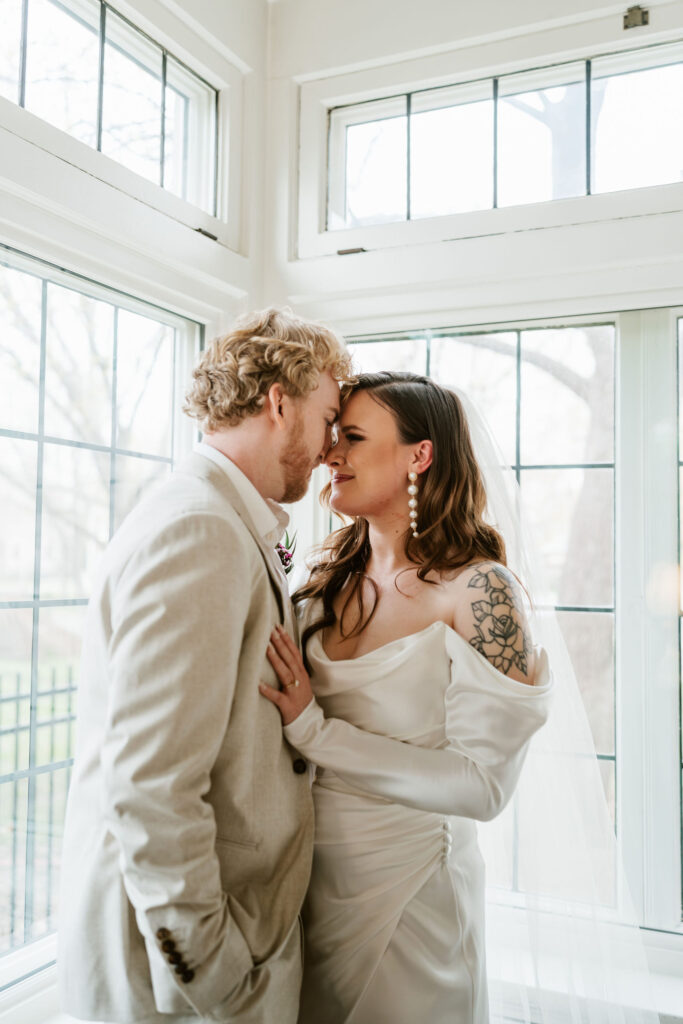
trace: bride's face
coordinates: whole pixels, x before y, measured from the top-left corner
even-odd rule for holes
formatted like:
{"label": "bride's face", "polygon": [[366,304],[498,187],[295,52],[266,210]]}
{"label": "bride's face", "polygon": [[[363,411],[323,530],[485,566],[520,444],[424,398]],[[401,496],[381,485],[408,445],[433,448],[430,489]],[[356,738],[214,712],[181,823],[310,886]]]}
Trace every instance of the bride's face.
{"label": "bride's face", "polygon": [[331,474],[330,504],[333,510],[350,516],[383,517],[395,515],[408,525],[407,473],[415,468],[417,446],[401,444],[393,415],[364,391],[359,391],[350,398],[343,408],[338,427],[338,441],[329,451],[325,459]]}

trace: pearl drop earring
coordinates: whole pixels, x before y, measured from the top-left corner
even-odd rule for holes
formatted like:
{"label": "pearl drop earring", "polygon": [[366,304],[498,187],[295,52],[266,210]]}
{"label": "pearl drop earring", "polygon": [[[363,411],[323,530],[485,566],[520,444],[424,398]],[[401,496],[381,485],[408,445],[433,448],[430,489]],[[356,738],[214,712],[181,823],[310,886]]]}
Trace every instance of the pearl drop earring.
{"label": "pearl drop earring", "polygon": [[413,471],[408,473],[409,485],[407,489],[410,497],[408,502],[409,508],[410,525],[414,539],[418,537],[417,526],[417,509],[418,503],[416,495],[418,494],[418,488],[416,483],[417,479],[417,473]]}

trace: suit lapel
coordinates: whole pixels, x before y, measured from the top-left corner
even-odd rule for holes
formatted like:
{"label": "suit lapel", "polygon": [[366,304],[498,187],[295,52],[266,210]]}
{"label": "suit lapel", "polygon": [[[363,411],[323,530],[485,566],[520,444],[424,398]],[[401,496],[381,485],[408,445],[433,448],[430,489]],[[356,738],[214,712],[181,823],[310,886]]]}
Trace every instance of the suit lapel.
{"label": "suit lapel", "polygon": [[227,500],[249,531],[256,543],[262,556],[267,569],[272,588],[278,604],[280,623],[287,626],[289,617],[285,612],[290,601],[285,576],[274,548],[270,548],[256,527],[236,488],[226,474],[215,463],[199,454],[192,454],[182,465],[183,470],[208,478]]}

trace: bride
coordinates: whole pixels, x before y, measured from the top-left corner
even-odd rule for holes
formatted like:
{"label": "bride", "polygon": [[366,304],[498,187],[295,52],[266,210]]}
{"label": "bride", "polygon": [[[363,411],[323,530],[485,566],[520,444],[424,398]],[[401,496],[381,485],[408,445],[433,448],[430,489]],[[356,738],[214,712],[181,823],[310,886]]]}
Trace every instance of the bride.
{"label": "bride", "polygon": [[300,1021],[304,1024],[484,1024],[488,1019],[484,942],[484,872],[474,823],[498,816],[514,792],[529,741],[548,716],[553,684],[546,654],[530,634],[527,594],[507,565],[501,534],[483,520],[487,499],[461,402],[456,395],[427,378],[409,374],[381,373],[360,376],[344,402],[337,443],[328,453],[330,507],[351,521],[328,538],[306,584],[297,592],[304,657],[287,634],[275,633],[268,653],[283,689],[260,687],[281,713],[288,741],[315,765],[316,842],[311,883],[304,911],[306,946]]}

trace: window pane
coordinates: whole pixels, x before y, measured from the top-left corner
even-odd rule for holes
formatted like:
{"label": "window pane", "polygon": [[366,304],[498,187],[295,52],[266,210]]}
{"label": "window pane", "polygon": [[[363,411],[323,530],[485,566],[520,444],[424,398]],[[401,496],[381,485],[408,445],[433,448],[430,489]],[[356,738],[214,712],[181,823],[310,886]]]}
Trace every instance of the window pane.
{"label": "window pane", "polygon": [[614,755],[614,618],[612,613],[558,612],[558,621],[567,645],[592,730],[593,738],[598,754]]}
{"label": "window pane", "polygon": [[75,291],[50,284],[48,290],[47,327],[45,432],[50,436],[107,445],[111,443],[111,407],[113,356],[113,307]]}
{"label": "window pane", "polygon": [[37,278],[0,265],[0,427],[25,432],[37,432],[38,426],[42,282]]}
{"label": "window pane", "polygon": [[[30,712],[32,629],[33,609],[2,609],[0,613],[0,775],[7,775],[27,767]],[[0,898],[0,907],[8,905]],[[0,872],[0,878],[4,877],[4,872]]]}
{"label": "window pane", "polygon": [[618,59],[609,58],[593,61],[591,107],[593,164],[592,171],[593,191],[603,192],[661,184],[683,180],[683,135],[680,130],[683,99],[683,67],[680,50],[658,54],[657,47],[645,59],[677,60],[664,66],[637,69],[639,54],[625,55]]}
{"label": "window pane", "polygon": [[585,119],[586,115],[585,64],[580,64],[501,78],[499,86],[498,119],[498,206],[505,206],[584,195],[586,186],[585,155]]}
{"label": "window pane", "polygon": [[4,868],[0,875],[0,951],[6,951],[21,945],[30,939],[24,929],[24,910],[26,887],[26,852],[28,833],[28,779],[24,778],[0,783],[0,819],[5,825],[0,831],[0,854]]}
{"label": "window pane", "polygon": [[34,595],[34,559],[37,470],[37,443],[32,441],[0,437],[0,523],[0,601],[31,600]]}
{"label": "window pane", "polygon": [[[537,827],[545,812],[521,789],[516,802],[518,813],[518,878],[521,891],[541,892],[555,898],[580,903],[598,903],[607,907],[614,907],[616,902],[616,863],[612,852],[604,843],[605,858],[601,862],[593,856],[588,867],[583,851],[579,851],[573,872],[571,858],[563,857],[559,863],[556,854],[559,844],[570,850],[577,840],[567,827],[562,835]],[[579,755],[572,758],[571,769],[580,793],[597,793],[593,806],[586,809],[586,813],[595,815],[602,814],[604,807],[600,793],[600,781],[610,809],[614,813],[614,767],[612,761],[600,762]],[[557,828],[562,829],[564,824],[560,821]],[[547,807],[548,814],[554,808]]]}
{"label": "window pane", "polygon": [[161,125],[162,57],[161,50],[107,8],[104,62],[104,81],[102,151],[144,177],[157,183],[161,182]]}
{"label": "window pane", "polygon": [[330,228],[350,227],[407,219],[407,134],[406,97],[394,99],[331,111],[330,119],[330,189],[328,219]]}
{"label": "window pane", "polygon": [[414,94],[411,99],[411,162],[410,166],[411,218],[421,218],[489,208],[493,206],[493,118],[492,83]]}
{"label": "window pane", "polygon": [[26,107],[34,113],[91,146],[96,146],[99,63],[99,38],[100,4],[92,0],[29,0],[27,48]]}
{"label": "window pane", "polygon": [[4,96],[15,103],[19,103],[19,92],[22,4],[22,0],[0,0],[0,24],[2,28],[0,35],[0,95]]}
{"label": "window pane", "polygon": [[424,375],[426,371],[426,339],[416,339],[352,344],[348,346],[352,355],[356,372],[365,373],[373,373],[381,371],[389,371],[410,372]]}
{"label": "window pane", "polygon": [[546,470],[523,470],[521,474],[521,489],[524,514],[539,548],[546,582],[550,592],[542,598],[558,605],[585,607],[611,607],[613,603],[613,469],[565,469],[559,468]]}
{"label": "window pane", "polygon": [[172,453],[172,429],[174,405],[174,328],[137,314],[120,309],[118,316],[117,343],[117,425],[116,446],[120,449],[142,452],[170,457]]}
{"label": "window pane", "polygon": [[517,387],[516,342],[517,336],[514,331],[488,334],[433,338],[431,342],[430,371],[432,377],[441,384],[462,390],[485,419],[506,461],[512,466],[516,460],[516,397]]}
{"label": "window pane", "polygon": [[35,711],[37,726],[37,741],[36,764],[43,765],[64,761],[72,757],[74,752],[74,729],[79,668],[86,606],[70,606],[41,608],[39,620],[40,635],[38,673],[38,697]]}
{"label": "window pane", "polygon": [[209,212],[213,212],[214,198],[216,126],[215,122],[216,92],[169,56],[167,60],[165,109],[164,188]]}
{"label": "window pane", "polygon": [[95,568],[109,537],[109,494],[110,454],[61,445],[46,444],[44,452],[43,501],[40,598],[85,598],[89,596]]}
{"label": "window pane", "polygon": [[170,464],[137,457],[117,455],[115,461],[115,488],[114,492],[115,514],[114,529],[118,529],[124,519],[140,500],[148,489],[168,476],[171,470]]}
{"label": "window pane", "polygon": [[614,455],[614,327],[605,326],[536,330],[522,332],[521,421],[521,458],[523,464],[548,464],[613,461]]}
{"label": "window pane", "polygon": [[33,846],[29,867],[31,880],[30,901],[28,905],[31,939],[37,939],[55,930],[59,884],[58,877],[67,794],[70,777],[70,768],[60,767],[36,775],[33,781],[35,791],[32,822],[33,830]]}

